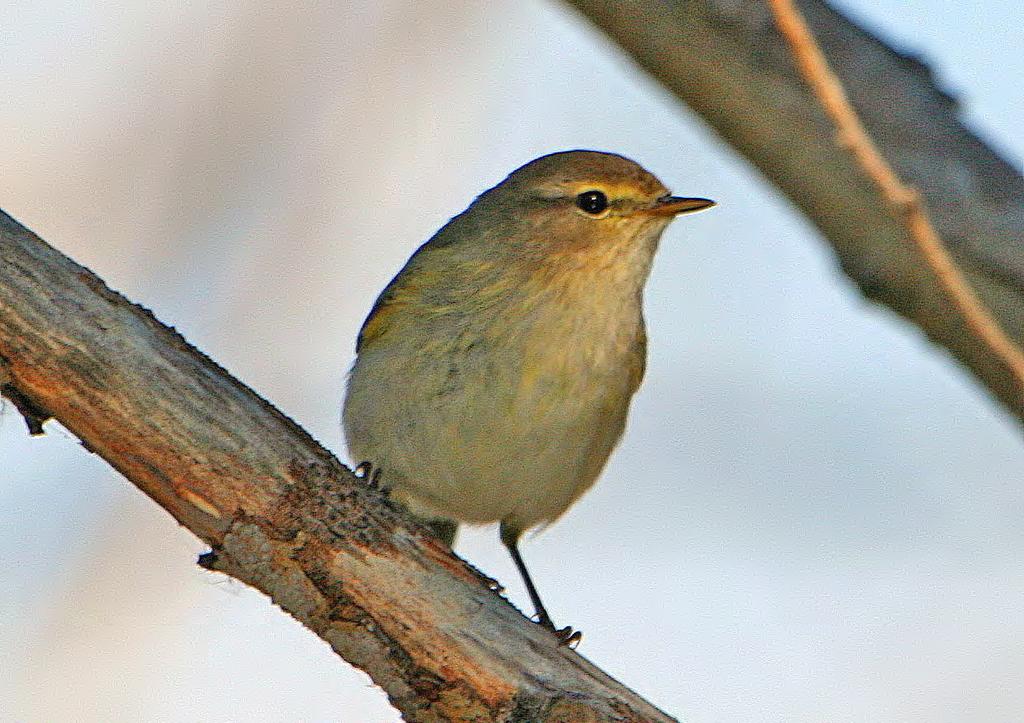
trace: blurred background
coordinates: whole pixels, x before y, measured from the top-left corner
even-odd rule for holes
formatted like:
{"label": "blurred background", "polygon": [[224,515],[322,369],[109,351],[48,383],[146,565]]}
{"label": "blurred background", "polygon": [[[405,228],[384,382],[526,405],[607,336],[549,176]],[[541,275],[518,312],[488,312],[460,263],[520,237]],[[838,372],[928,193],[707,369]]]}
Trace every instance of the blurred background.
{"label": "blurred background", "polygon": [[[650,363],[623,442],[598,485],[557,524],[526,543],[525,554],[553,616],[586,632],[580,652],[675,716],[691,721],[1012,721],[1024,710],[1024,447],[1020,429],[966,373],[904,321],[861,300],[809,225],[743,161],[587,25],[558,3],[382,2],[281,5],[247,2],[113,4],[41,0],[0,6],[0,173],[1,207],[184,335],[344,457],[338,410],[356,333],[376,294],[417,246],[479,193],[534,156],[567,148],[611,149],[640,161],[677,193],[715,198],[721,206],[669,227],[647,291]],[[259,593],[195,567],[201,544],[56,424],[34,440],[9,404],[0,417],[0,719],[16,721],[397,721],[380,690]],[[838,6],[901,49],[920,54],[963,105],[967,123],[1019,167],[1023,152],[1024,9],[1009,0],[892,3],[881,0],[841,0]],[[516,605],[529,604],[493,528],[463,533],[457,551],[506,584]]]}

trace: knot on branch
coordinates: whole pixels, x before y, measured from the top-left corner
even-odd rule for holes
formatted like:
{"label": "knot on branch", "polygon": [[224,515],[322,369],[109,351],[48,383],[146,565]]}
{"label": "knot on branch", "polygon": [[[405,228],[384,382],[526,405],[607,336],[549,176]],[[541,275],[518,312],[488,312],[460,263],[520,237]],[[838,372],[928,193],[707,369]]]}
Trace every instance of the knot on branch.
{"label": "knot on branch", "polygon": [[21,415],[25,422],[30,435],[39,436],[45,433],[43,425],[54,416],[27,396],[16,386],[7,368],[6,362],[0,357],[0,395],[10,401]]}

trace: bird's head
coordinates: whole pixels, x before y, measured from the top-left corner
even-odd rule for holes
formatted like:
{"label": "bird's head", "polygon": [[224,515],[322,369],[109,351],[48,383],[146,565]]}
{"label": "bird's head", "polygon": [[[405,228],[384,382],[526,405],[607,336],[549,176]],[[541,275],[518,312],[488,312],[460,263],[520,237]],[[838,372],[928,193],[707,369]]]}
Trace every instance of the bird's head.
{"label": "bird's head", "polygon": [[619,155],[594,151],[576,150],[550,154],[532,161],[513,172],[502,182],[482,195],[473,206],[489,210],[491,228],[506,228],[505,238],[493,240],[517,245],[524,249],[558,251],[585,251],[639,243],[655,243],[663,230],[675,216],[712,207],[715,203],[707,199],[672,196],[659,179],[636,163]]}

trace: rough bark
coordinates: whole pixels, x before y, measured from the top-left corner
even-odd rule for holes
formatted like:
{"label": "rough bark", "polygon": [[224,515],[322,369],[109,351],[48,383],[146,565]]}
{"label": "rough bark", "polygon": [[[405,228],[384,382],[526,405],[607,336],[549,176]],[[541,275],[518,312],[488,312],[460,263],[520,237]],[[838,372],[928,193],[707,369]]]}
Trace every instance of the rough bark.
{"label": "rough bark", "polygon": [[[646,70],[707,121],[729,143],[752,162],[800,208],[831,244],[843,269],[868,297],[898,311],[961,361],[1019,419],[1024,419],[1024,395],[1009,366],[973,336],[909,241],[904,223],[837,140],[831,123],[803,82],[763,0],[568,0],[579,11],[616,42]],[[937,88],[926,65],[885,45],[818,0],[800,0],[799,5],[873,139],[902,178],[920,190],[936,228],[976,294],[1008,334],[1020,345],[1024,330],[1024,178],[959,122],[956,102]]]}
{"label": "rough bark", "polygon": [[526,619],[492,589],[492,585],[349,470],[293,422],[144,310],[106,287],[102,281],[0,212],[0,391],[23,413],[33,433],[49,418],[56,419],[213,549],[200,562],[255,586],[334,648],[340,656],[367,672],[408,720],[551,721],[665,721],[672,720],[568,648],[558,646],[552,634]]}

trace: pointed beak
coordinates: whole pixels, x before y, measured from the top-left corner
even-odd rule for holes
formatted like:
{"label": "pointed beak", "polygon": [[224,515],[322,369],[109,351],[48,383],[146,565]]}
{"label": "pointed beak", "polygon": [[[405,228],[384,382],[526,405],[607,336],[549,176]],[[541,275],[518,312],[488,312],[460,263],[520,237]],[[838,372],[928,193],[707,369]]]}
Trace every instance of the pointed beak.
{"label": "pointed beak", "polygon": [[661,216],[672,216],[699,211],[717,205],[714,201],[702,198],[693,198],[666,196],[659,199],[650,207],[642,211],[647,214]]}

